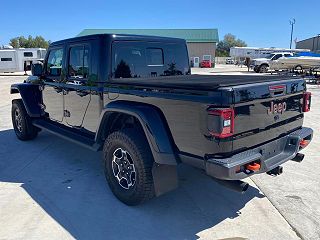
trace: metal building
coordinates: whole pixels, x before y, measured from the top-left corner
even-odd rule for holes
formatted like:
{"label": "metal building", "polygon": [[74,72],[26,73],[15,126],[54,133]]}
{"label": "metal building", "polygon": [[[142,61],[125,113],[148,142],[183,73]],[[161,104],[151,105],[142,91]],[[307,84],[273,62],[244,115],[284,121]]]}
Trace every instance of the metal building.
{"label": "metal building", "polygon": [[315,53],[320,53],[320,34],[316,35],[318,36],[313,37],[303,40],[297,42],[296,44],[296,48],[299,49],[311,49],[309,50]]}
{"label": "metal building", "polygon": [[87,35],[107,33],[122,34],[150,35],[157,36],[170,37],[181,38],[186,40],[191,64],[195,67],[199,67],[200,62],[203,60],[209,60],[212,62],[214,62],[217,44],[219,40],[218,35],[218,29],[85,29],[77,35],[79,36],[83,36]]}

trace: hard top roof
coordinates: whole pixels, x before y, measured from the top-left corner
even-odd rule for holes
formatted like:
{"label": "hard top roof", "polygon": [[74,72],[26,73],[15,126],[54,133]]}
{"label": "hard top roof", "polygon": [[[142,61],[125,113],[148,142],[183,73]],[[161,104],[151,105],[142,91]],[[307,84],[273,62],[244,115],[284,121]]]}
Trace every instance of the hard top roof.
{"label": "hard top roof", "polygon": [[69,42],[73,42],[85,40],[94,39],[100,38],[109,39],[112,41],[118,40],[129,41],[151,41],[158,42],[156,41],[167,42],[174,42],[183,43],[187,42],[183,39],[167,37],[151,36],[140,35],[126,34],[92,34],[94,35],[89,35],[71,38],[58,41],[51,43],[51,46],[63,44]]}

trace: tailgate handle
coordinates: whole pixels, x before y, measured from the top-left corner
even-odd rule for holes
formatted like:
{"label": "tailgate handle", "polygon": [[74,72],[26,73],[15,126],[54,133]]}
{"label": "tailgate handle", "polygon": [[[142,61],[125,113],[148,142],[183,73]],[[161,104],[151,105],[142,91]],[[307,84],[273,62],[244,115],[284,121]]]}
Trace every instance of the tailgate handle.
{"label": "tailgate handle", "polygon": [[286,85],[272,85],[274,86],[269,86],[269,91],[272,97],[277,96],[281,96],[286,94]]}

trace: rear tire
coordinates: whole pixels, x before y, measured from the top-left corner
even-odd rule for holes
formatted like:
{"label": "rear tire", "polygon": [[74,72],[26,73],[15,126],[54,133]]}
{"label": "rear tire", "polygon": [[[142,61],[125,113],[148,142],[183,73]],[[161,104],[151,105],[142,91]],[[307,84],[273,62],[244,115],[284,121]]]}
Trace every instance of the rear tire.
{"label": "rear tire", "polygon": [[12,112],[11,110],[12,118],[12,122],[15,133],[18,138],[19,139],[23,141],[30,140],[34,139],[38,134],[38,128],[32,125],[31,119],[29,115],[27,113],[24,105],[21,99],[14,99],[12,103]]}
{"label": "rear tire", "polygon": [[129,206],[137,205],[154,197],[154,189],[152,173],[152,168],[154,160],[148,143],[144,135],[141,130],[137,130],[132,128],[117,131],[110,134],[105,141],[103,150],[104,170],[106,179],[114,195],[122,202]]}

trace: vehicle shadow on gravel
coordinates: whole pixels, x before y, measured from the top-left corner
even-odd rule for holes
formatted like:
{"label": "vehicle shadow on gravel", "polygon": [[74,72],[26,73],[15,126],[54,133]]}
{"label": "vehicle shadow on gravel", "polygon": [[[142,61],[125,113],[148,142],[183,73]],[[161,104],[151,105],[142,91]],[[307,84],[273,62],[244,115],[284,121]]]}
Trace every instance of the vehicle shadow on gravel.
{"label": "vehicle shadow on gravel", "polygon": [[212,227],[228,218],[235,218],[240,214],[240,210],[252,199],[265,197],[255,188],[250,187],[246,193],[242,195],[231,191],[219,185],[203,173],[188,166],[179,166],[180,187],[172,192],[136,207],[129,207],[120,202],[115,198],[107,185],[103,174],[101,162],[101,153],[92,152],[79,146],[43,132],[33,141],[23,142],[16,139],[13,130],[0,131],[0,181],[22,183],[21,187],[56,221],[76,239],[196,239],[199,232]]}

